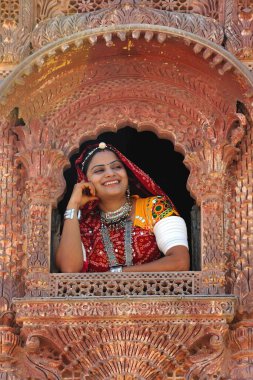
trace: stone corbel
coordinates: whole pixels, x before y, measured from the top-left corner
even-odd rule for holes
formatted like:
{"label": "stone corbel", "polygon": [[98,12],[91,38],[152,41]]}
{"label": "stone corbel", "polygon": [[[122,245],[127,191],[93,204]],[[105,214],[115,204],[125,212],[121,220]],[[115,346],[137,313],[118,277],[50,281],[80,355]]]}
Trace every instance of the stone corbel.
{"label": "stone corbel", "polygon": [[204,125],[204,135],[206,138],[201,149],[196,150],[186,155],[184,162],[190,169],[190,176],[188,182],[188,188],[195,198],[201,209],[201,267],[203,272],[202,288],[204,293],[215,294],[224,292],[225,278],[224,274],[226,267],[224,247],[224,200],[227,168],[236,157],[238,150],[236,146],[241,140],[244,134],[246,125],[244,115],[240,114],[229,115],[226,124],[216,122],[214,126]]}
{"label": "stone corbel", "polygon": [[50,250],[51,228],[51,221],[52,207],[56,207],[58,199],[63,192],[65,187],[65,183],[62,172],[64,167],[67,166],[68,162],[62,151],[54,148],[54,140],[53,131],[45,127],[40,120],[34,120],[29,125],[15,127],[15,132],[18,136],[18,143],[17,141],[18,152],[16,156],[16,161],[24,166],[27,174],[26,187],[26,197],[28,202],[27,239],[27,266],[28,274],[26,286],[28,294],[33,295],[45,295],[48,284],[48,277],[50,270]]}

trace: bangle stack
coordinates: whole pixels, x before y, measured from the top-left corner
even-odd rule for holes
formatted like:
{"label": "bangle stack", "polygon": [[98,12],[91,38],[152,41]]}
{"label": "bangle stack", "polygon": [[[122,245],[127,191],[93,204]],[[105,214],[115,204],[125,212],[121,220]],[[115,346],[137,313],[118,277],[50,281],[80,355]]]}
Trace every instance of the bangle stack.
{"label": "bangle stack", "polygon": [[113,266],[110,268],[110,272],[115,273],[121,273],[123,271],[123,267],[121,266]]}
{"label": "bangle stack", "polygon": [[64,214],[64,220],[71,219],[71,220],[74,219],[78,218],[76,219],[80,220],[81,218],[81,212],[79,209],[78,211],[75,209],[67,209]]}

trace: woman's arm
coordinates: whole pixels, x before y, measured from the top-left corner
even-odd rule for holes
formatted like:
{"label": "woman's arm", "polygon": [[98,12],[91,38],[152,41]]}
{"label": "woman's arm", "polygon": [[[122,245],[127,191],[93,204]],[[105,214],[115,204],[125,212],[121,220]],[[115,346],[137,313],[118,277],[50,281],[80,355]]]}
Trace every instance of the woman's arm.
{"label": "woman's arm", "polygon": [[[71,209],[75,209],[76,211],[74,218],[65,220],[60,242],[59,246],[56,253],[56,265],[62,272],[67,273],[72,273],[81,272],[83,267],[83,258],[81,238],[80,231],[79,222],[77,218],[77,213],[80,207],[81,207],[89,201],[96,199],[95,195],[95,190],[92,184],[86,182],[81,182],[76,184],[68,204],[67,206],[67,210]],[[83,190],[88,189],[90,190],[90,195],[83,194]]]}
{"label": "woman's arm", "polygon": [[83,267],[83,259],[81,241],[80,231],[79,224],[77,216],[73,219],[65,220],[61,238],[60,243],[58,249],[56,253],[56,263],[57,267],[61,270],[61,272],[67,273],[71,273],[80,272]]}
{"label": "woman's arm", "polygon": [[177,271],[188,271],[190,267],[190,262],[189,253],[187,247],[183,246],[174,246],[167,251],[165,256],[159,259],[149,263],[136,265],[123,268],[123,272],[156,272]]}

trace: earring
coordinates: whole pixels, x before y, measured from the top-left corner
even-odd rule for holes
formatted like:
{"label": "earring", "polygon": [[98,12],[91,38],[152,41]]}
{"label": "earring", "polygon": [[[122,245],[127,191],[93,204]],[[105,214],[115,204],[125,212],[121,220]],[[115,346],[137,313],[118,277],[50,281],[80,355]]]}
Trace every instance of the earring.
{"label": "earring", "polygon": [[127,200],[130,200],[130,195],[131,197],[129,186],[126,191],[126,194]]}

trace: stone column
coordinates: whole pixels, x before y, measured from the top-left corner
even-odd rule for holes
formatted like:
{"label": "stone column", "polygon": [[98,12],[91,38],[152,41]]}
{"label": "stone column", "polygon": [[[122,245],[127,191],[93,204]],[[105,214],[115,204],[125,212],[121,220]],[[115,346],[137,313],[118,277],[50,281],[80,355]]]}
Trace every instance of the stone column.
{"label": "stone column", "polygon": [[[206,127],[206,138],[202,147],[186,155],[184,162],[190,169],[191,173],[188,182],[188,186],[201,209],[201,259],[202,281],[202,291],[206,294],[221,294],[225,292],[225,279],[226,261],[224,243],[224,202],[227,168],[235,157],[238,150],[236,146],[241,139],[244,133],[244,129],[241,124],[245,121],[237,115],[239,120],[230,128],[225,128],[221,125],[219,131],[210,128]],[[224,133],[223,136],[219,136],[220,130]]]}
{"label": "stone column", "polygon": [[13,354],[19,343],[19,330],[15,324],[15,320],[11,305],[12,297],[21,297],[24,295],[23,266],[23,261],[24,257],[23,250],[24,234],[22,233],[21,214],[21,201],[19,189],[19,175],[14,163],[15,143],[16,136],[12,133],[11,128],[15,121],[14,114],[9,117],[0,119],[0,216],[0,298],[0,374],[4,373],[7,379],[9,373],[14,380],[16,371],[15,360]]}
{"label": "stone column", "polygon": [[62,174],[63,168],[69,164],[62,151],[54,148],[53,133],[48,127],[44,127],[41,121],[37,120],[33,120],[29,126],[20,126],[15,128],[16,132],[19,135],[17,161],[25,167],[27,173],[26,190],[26,196],[28,203],[27,228],[27,265],[26,294],[32,296],[47,296],[50,268],[50,250],[51,228],[51,219],[52,207],[57,205],[57,200],[64,190],[65,182]]}
{"label": "stone column", "polygon": [[231,202],[231,207],[233,211],[233,226],[230,237],[231,247],[231,281],[233,293],[238,297],[238,309],[236,323],[232,326],[230,336],[230,342],[232,354],[231,359],[231,379],[249,380],[253,378],[253,254],[253,187],[253,135],[252,122],[248,121],[246,135],[241,144],[239,157],[234,174],[234,196]]}

